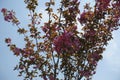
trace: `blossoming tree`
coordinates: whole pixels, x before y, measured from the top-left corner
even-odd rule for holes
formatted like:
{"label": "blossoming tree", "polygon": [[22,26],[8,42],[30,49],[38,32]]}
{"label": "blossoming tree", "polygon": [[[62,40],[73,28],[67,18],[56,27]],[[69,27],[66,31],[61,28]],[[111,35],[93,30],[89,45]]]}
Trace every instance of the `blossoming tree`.
{"label": "blossoming tree", "polygon": [[[13,23],[14,25],[18,27],[18,28],[17,32],[24,36],[25,46],[24,48],[20,48],[11,41],[11,38],[6,38],[5,41],[10,49],[14,54],[15,56],[19,57],[19,64],[13,69],[19,71],[19,76],[24,76],[24,80],[32,80],[36,77],[40,77],[44,80],[60,80],[60,75],[63,75],[62,80],[80,80],[84,79],[87,80],[91,80],[93,75],[96,73],[96,68],[98,61],[102,59],[102,54],[105,49],[105,47],[112,38],[112,33],[115,29],[116,31],[120,25],[120,0],[95,0],[95,4],[92,8],[87,2],[84,6],[84,10],[82,13],[80,10],[80,1],[78,0],[61,0],[60,5],[61,6],[57,9],[57,13],[54,12],[53,8],[55,5],[55,1],[51,0],[44,5],[46,5],[46,9],[48,16],[48,21],[44,22],[44,26],[41,21],[44,17],[41,17],[43,13],[39,13],[35,10],[38,5],[38,0],[24,0],[26,7],[29,11],[30,12],[28,16],[29,16],[31,21],[28,25],[27,29],[19,27],[20,22],[19,21],[15,15],[15,12],[12,10],[8,10],[4,8],[0,11],[3,13],[4,19],[5,21]],[[82,27],[82,32],[80,32],[79,27]]]}

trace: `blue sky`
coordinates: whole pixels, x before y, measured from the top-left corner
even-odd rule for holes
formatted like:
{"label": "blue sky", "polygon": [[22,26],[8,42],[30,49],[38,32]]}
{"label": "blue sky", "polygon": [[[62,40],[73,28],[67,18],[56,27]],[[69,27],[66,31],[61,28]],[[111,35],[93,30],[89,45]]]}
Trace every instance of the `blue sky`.
{"label": "blue sky", "polygon": [[[20,35],[16,32],[17,28],[18,27],[14,26],[10,23],[5,22],[1,13],[0,14],[0,80],[23,80],[23,78],[21,78],[17,77],[18,72],[17,71],[13,71],[14,66],[18,63],[18,58],[15,56],[13,54],[6,45],[4,41],[5,38],[7,37],[11,37],[13,41],[16,44],[21,47],[24,45],[23,36]],[[107,46],[106,50],[103,55],[103,59],[99,62],[97,69],[97,73],[93,76],[93,80],[120,80],[120,48],[120,41],[119,43],[120,35],[120,28],[119,30],[114,32],[113,35],[114,39],[110,41],[108,46]],[[23,0],[0,0],[0,11],[2,7],[3,8],[6,8],[11,10],[12,8],[15,11],[17,16],[21,22],[21,26],[24,27],[26,27],[28,22],[27,11],[25,7]],[[45,1],[40,0],[40,10],[44,12],[44,2],[50,0],[43,0]],[[92,3],[95,0],[91,0]],[[80,0],[83,2],[84,2],[84,0]],[[54,1],[58,1],[60,0],[56,0]],[[88,1],[90,0],[85,0]],[[45,14],[44,15],[46,18]],[[38,10],[39,12],[39,9]]]}

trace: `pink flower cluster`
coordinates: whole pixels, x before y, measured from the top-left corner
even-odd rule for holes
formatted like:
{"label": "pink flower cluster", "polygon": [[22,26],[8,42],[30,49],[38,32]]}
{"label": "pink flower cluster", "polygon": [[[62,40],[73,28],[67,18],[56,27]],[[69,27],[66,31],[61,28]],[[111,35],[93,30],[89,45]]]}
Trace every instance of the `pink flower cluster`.
{"label": "pink flower cluster", "polygon": [[46,80],[55,80],[55,77],[54,79],[53,74],[50,74],[49,79],[45,76],[43,76],[43,79]]}
{"label": "pink flower cluster", "polygon": [[97,63],[102,57],[103,56],[97,53],[92,53],[94,54],[90,54],[88,57],[88,59],[89,63],[95,66],[97,66]]}
{"label": "pink flower cluster", "polygon": [[17,25],[20,24],[20,23],[15,16],[15,12],[11,11],[9,11],[5,8],[2,8],[1,12],[2,12],[4,16],[4,20],[8,22],[12,22],[12,23]]}
{"label": "pink flower cluster", "polygon": [[11,44],[11,38],[6,38],[5,41],[9,47]]}
{"label": "pink flower cluster", "polygon": [[48,80],[46,76],[43,76],[43,78],[44,80]]}
{"label": "pink flower cluster", "polygon": [[86,12],[83,12],[80,16],[80,18],[78,18],[79,22],[82,24],[86,22],[87,20],[85,16],[86,14]]}
{"label": "pink flower cluster", "polygon": [[116,3],[116,5],[119,9],[120,7],[120,0],[117,0]]}
{"label": "pink flower cluster", "polygon": [[14,53],[14,55],[19,56],[20,54],[25,57],[29,57],[33,52],[33,50],[31,49],[23,48],[23,49],[16,47],[15,46],[12,50]]}
{"label": "pink flower cluster", "polygon": [[88,77],[92,74],[91,73],[89,70],[83,71],[85,70],[81,71],[80,70],[80,74],[83,76]]}
{"label": "pink flower cluster", "polygon": [[6,38],[5,41],[7,43],[11,43],[11,39],[10,38]]}
{"label": "pink flower cluster", "polygon": [[49,80],[55,80],[55,79],[52,73],[51,73],[49,77]]}
{"label": "pink flower cluster", "polygon": [[21,50],[21,49],[16,47],[12,50],[14,53],[14,55],[18,56],[19,54],[20,56]]}
{"label": "pink flower cluster", "polygon": [[42,29],[46,34],[49,30],[49,23],[44,23],[44,26],[42,26]]}
{"label": "pink flower cluster", "polygon": [[78,18],[78,21],[82,24],[83,24],[90,20],[90,18],[91,20],[93,16],[93,12],[89,11],[85,12],[87,11],[85,11],[80,14],[80,18]]}
{"label": "pink flower cluster", "polygon": [[96,32],[94,29],[89,29],[91,30],[86,31],[85,35],[90,36],[95,36]]}
{"label": "pink flower cluster", "polygon": [[96,1],[97,5],[96,5],[98,9],[98,10],[102,11],[107,10],[107,9],[110,4],[109,4],[111,0],[96,0],[97,2]]}
{"label": "pink flower cluster", "polygon": [[65,31],[62,35],[58,36],[55,38],[53,44],[54,42],[55,49],[57,53],[66,53],[64,52],[69,53],[74,53],[74,52],[79,50],[80,48],[80,42],[78,37],[75,37],[73,33],[71,32]]}

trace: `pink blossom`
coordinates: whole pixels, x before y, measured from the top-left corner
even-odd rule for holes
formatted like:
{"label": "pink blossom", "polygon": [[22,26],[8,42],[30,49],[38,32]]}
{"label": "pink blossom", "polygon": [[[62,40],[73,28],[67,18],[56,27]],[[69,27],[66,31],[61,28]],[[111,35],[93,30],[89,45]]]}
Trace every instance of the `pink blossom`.
{"label": "pink blossom", "polygon": [[79,17],[78,19],[81,24],[85,23],[87,20],[86,16],[86,12],[84,12],[80,15],[80,19]]}
{"label": "pink blossom", "polygon": [[94,60],[98,61],[101,57],[102,56],[97,53],[95,53],[91,56],[95,59]]}
{"label": "pink blossom", "polygon": [[19,67],[21,70],[25,68],[24,67],[23,65],[19,65]]}
{"label": "pink blossom", "polygon": [[8,11],[7,10],[6,8],[2,8],[1,12],[3,12],[4,14]]}
{"label": "pink blossom", "polygon": [[15,12],[11,11],[13,10],[9,11],[8,10],[4,8],[0,11],[2,12],[4,16],[4,20],[8,22],[12,22],[12,23],[17,25],[20,24],[20,23],[16,17],[15,16]]}
{"label": "pink blossom", "polygon": [[120,0],[118,0],[116,3],[116,4],[120,9]]}
{"label": "pink blossom", "polygon": [[49,26],[48,25],[50,24],[46,23],[45,23],[43,27],[42,25],[42,29],[45,33],[49,30]]}
{"label": "pink blossom", "polygon": [[49,79],[50,80],[55,80],[54,76],[52,75],[54,74],[50,74]]}
{"label": "pink blossom", "polygon": [[82,24],[83,24],[92,19],[94,15],[95,14],[91,11],[86,11],[88,12],[85,11],[80,14],[80,18],[78,18],[78,21]]}
{"label": "pink blossom", "polygon": [[13,50],[13,51],[16,56],[20,55],[20,51],[21,52],[19,48],[15,47]]}
{"label": "pink blossom", "polygon": [[5,41],[7,43],[11,43],[11,39],[10,38],[6,38]]}
{"label": "pink blossom", "polygon": [[87,32],[86,34],[90,36],[95,36],[96,32],[96,31],[92,29],[88,31]]}
{"label": "pink blossom", "polygon": [[74,51],[79,50],[80,46],[80,43],[78,38],[74,36],[75,35],[71,32],[69,32],[65,31],[63,34],[55,38],[54,41],[55,50],[59,53],[68,52],[69,54],[69,52],[73,53]]}
{"label": "pink blossom", "polygon": [[95,42],[96,31],[91,29],[91,30],[86,31],[83,36],[85,36],[83,37],[94,44]]}
{"label": "pink blossom", "polygon": [[117,3],[113,3],[112,6],[118,8],[116,7],[120,8],[120,0],[119,0],[117,1],[115,2]]}
{"label": "pink blossom", "polygon": [[86,71],[83,70],[81,72],[80,70],[80,75],[87,77],[89,77],[91,74],[92,73],[88,70],[84,70]]}
{"label": "pink blossom", "polygon": [[71,0],[75,3],[79,1],[77,0]]}
{"label": "pink blossom", "polygon": [[12,17],[12,13],[9,14],[5,16],[4,17],[5,21],[11,22],[9,21],[11,21],[13,16]]}
{"label": "pink blossom", "polygon": [[96,4],[97,2],[96,8],[97,6],[98,10],[102,11],[107,10],[108,6],[109,6],[110,0],[95,0],[97,1]]}
{"label": "pink blossom", "polygon": [[48,80],[46,76],[43,76],[43,78],[44,80]]}
{"label": "pink blossom", "polygon": [[13,11],[6,11],[8,10],[4,8],[0,11],[3,13],[5,21],[6,21],[10,22],[13,18]]}
{"label": "pink blossom", "polygon": [[102,57],[103,56],[97,53],[92,53],[94,54],[90,54],[88,57],[88,60],[92,63],[96,64],[96,62],[100,60]]}
{"label": "pink blossom", "polygon": [[22,51],[24,57],[27,57],[33,53],[33,49],[31,48],[24,48]]}

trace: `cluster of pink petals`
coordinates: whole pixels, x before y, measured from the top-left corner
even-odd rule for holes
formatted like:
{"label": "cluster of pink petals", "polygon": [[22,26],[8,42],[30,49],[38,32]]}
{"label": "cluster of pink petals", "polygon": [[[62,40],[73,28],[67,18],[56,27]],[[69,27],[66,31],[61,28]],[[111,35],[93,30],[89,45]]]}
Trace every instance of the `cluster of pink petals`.
{"label": "cluster of pink petals", "polygon": [[21,49],[16,47],[13,49],[13,51],[16,56],[20,55],[21,51]]}
{"label": "cluster of pink petals", "polygon": [[21,52],[21,55],[25,57],[29,57],[32,53],[34,53],[33,49],[31,49],[23,48],[23,49],[15,47],[13,50],[14,54],[18,56],[18,54],[19,56]]}
{"label": "cluster of pink petals", "polygon": [[85,23],[87,20],[86,16],[86,12],[84,12],[80,15],[80,19],[79,17],[78,19],[81,24]]}
{"label": "cluster of pink petals", "polygon": [[2,12],[4,16],[4,20],[8,22],[11,22],[17,25],[20,24],[20,23],[15,16],[15,13],[13,11],[9,11],[5,8],[2,8],[1,12]]}
{"label": "cluster of pink petals", "polygon": [[[93,65],[93,67],[94,65],[93,70],[94,68],[95,67],[97,66],[97,62],[98,62],[100,58],[101,60],[101,55],[97,53],[92,53],[94,54],[90,54],[88,57],[88,59],[89,65]],[[95,71],[91,70],[81,70],[80,72],[80,76],[81,75],[87,78],[88,78],[92,75],[95,74]]]}
{"label": "cluster of pink petals", "polygon": [[46,76],[43,76],[43,78],[44,80],[48,80]]}
{"label": "cluster of pink petals", "polygon": [[11,43],[11,39],[10,38],[6,38],[5,41],[7,43]]}
{"label": "cluster of pink petals", "polygon": [[95,0],[97,1],[96,4],[97,2],[96,8],[97,6],[98,10],[102,11],[103,10],[104,11],[105,9],[106,11],[108,7],[111,0]]}
{"label": "cluster of pink petals", "polygon": [[119,9],[120,7],[120,0],[117,0],[116,5]]}
{"label": "cluster of pink petals", "polygon": [[55,80],[54,76],[52,75],[54,74],[50,74],[49,79],[50,80]]}
{"label": "cluster of pink petals", "polygon": [[43,79],[46,80],[55,80],[55,77],[54,79],[53,74],[50,74],[49,79],[45,76],[43,76]]}
{"label": "cluster of pink petals", "polygon": [[93,13],[90,11],[85,11],[80,14],[80,18],[78,18],[78,21],[82,24],[84,24],[85,23],[93,17]]}
{"label": "cluster of pink petals", "polygon": [[95,36],[96,32],[95,30],[91,29],[88,31],[86,31],[86,35],[89,36]]}
{"label": "cluster of pink petals", "polygon": [[80,70],[80,74],[83,76],[88,77],[92,74],[91,73],[89,70],[83,71],[85,70],[81,71]]}
{"label": "cluster of pink petals", "polygon": [[48,23],[44,23],[44,26],[42,26],[42,29],[45,33],[49,31],[49,24]]}
{"label": "cluster of pink petals", "polygon": [[92,58],[96,61],[98,61],[101,57],[102,56],[97,53],[93,53],[91,56],[91,58]]}
{"label": "cluster of pink petals", "polygon": [[97,53],[92,53],[94,54],[90,54],[88,57],[88,59],[89,63],[95,66],[97,66],[97,62],[103,57],[101,55]]}
{"label": "cluster of pink petals", "polygon": [[62,35],[58,36],[54,39],[54,43],[55,49],[57,53],[65,53],[63,52],[70,53],[74,53],[74,51],[78,51],[80,47],[80,42],[77,36],[76,38],[72,32],[65,31]]}

